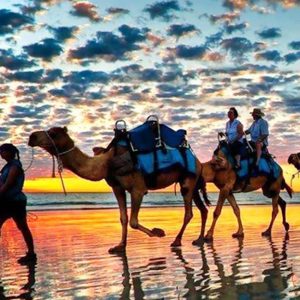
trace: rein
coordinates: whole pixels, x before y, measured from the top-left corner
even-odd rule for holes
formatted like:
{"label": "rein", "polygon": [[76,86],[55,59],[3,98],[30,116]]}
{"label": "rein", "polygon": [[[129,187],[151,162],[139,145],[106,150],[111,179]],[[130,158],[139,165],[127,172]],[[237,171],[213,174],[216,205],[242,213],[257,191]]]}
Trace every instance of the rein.
{"label": "rein", "polygon": [[[51,142],[54,147],[56,153],[57,165],[59,167],[57,167],[61,182],[64,194],[66,196],[67,194],[63,179],[62,175],[63,169],[63,164],[60,157],[74,150],[75,148],[75,146],[65,151],[61,152],[59,152],[57,147],[53,140],[47,131],[44,131],[46,135]],[[54,155],[52,155],[53,163],[52,177],[55,177],[55,162]]]}
{"label": "rein", "polygon": [[292,183],[295,177],[298,175],[298,179],[299,178],[300,170],[298,171],[291,176],[291,183],[290,184],[292,188]]}

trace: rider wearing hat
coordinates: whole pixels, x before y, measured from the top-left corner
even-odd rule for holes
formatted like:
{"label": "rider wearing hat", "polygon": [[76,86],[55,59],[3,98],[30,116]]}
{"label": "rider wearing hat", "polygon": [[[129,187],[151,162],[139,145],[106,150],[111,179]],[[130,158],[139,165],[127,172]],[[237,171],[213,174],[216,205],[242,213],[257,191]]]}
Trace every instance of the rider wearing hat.
{"label": "rider wearing hat", "polygon": [[268,136],[269,134],[268,123],[264,118],[263,120],[264,113],[258,108],[254,108],[252,112],[250,113],[252,116],[254,121],[248,130],[245,131],[246,135],[250,133],[251,138],[251,142],[254,146],[255,145],[257,156],[256,162],[256,166],[258,166],[259,162],[262,152],[268,145]]}

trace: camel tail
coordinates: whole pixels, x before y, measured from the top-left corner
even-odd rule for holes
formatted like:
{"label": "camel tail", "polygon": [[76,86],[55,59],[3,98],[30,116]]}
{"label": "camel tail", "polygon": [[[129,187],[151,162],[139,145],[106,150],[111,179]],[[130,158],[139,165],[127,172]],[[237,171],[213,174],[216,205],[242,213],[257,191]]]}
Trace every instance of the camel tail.
{"label": "camel tail", "polygon": [[203,177],[201,175],[198,179],[196,187],[197,191],[198,190],[200,189],[202,193],[204,200],[205,204],[208,206],[212,205],[211,204],[210,199],[209,201],[206,187],[206,183]]}
{"label": "camel tail", "polygon": [[282,188],[282,189],[286,189],[287,193],[289,194],[290,198],[292,198],[293,190],[286,182],[284,178],[283,177]]}

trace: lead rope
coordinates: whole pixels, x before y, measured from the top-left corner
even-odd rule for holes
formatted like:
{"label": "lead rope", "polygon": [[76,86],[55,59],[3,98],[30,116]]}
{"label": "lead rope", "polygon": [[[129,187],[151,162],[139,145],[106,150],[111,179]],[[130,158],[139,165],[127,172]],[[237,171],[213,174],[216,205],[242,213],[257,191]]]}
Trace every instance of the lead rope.
{"label": "lead rope", "polygon": [[[60,154],[53,140],[50,136],[46,130],[45,132],[47,136],[50,140],[53,145],[57,155],[57,167],[61,182],[63,190],[65,196],[67,196],[67,194],[64,183],[62,175],[63,170],[63,166],[62,162],[60,158]],[[53,168],[54,172],[53,171],[52,175],[54,174],[54,178],[55,176],[55,166],[53,166]],[[65,152],[61,154],[64,154],[70,151],[65,151]],[[74,148],[70,149],[73,150],[73,149]],[[53,160],[54,162],[54,157]]]}
{"label": "lead rope", "polygon": [[24,168],[24,173],[28,171],[32,165],[33,164],[34,156],[34,150],[32,147],[32,151],[31,160],[29,164],[25,170]]}
{"label": "lead rope", "polygon": [[296,176],[297,174],[299,179],[299,175],[300,171],[299,171],[295,173],[291,176],[291,183],[290,184],[292,188],[292,183],[294,179]]}

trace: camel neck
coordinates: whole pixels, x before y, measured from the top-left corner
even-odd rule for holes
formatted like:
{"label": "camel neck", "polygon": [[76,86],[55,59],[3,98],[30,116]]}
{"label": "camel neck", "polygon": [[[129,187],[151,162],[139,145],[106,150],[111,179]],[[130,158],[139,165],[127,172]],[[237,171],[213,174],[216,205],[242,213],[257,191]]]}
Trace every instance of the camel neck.
{"label": "camel neck", "polygon": [[74,150],[60,157],[64,168],[68,169],[73,172],[77,175],[88,180],[94,181],[98,181],[103,179],[107,177],[108,165],[108,161],[111,155],[110,151],[96,156],[91,157],[82,152],[79,148],[75,147]]}

